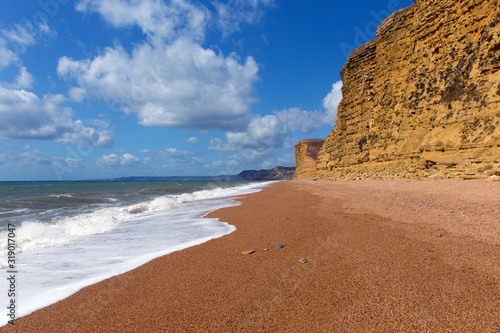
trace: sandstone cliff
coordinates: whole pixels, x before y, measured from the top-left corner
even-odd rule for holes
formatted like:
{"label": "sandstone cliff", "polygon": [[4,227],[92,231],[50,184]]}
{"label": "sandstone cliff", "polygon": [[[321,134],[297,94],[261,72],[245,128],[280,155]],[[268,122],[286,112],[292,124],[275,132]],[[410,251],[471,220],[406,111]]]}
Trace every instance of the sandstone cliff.
{"label": "sandstone cliff", "polygon": [[317,156],[325,141],[324,139],[312,139],[308,140],[304,140],[300,142],[296,145],[296,178],[314,178],[317,174],[316,163],[317,165]]}
{"label": "sandstone cliff", "polygon": [[437,176],[446,177],[470,177],[500,173],[500,0],[416,0],[414,5],[396,12],[381,23],[375,39],[353,51],[341,71],[343,99],[339,106],[335,129],[330,134],[315,157],[308,156],[308,139],[296,145],[297,178],[380,178]]}

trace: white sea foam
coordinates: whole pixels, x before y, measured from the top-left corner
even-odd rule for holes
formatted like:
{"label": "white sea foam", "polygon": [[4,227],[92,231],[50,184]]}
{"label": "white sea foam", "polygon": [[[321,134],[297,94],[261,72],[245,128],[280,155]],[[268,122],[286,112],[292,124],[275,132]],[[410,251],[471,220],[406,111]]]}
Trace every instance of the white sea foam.
{"label": "white sea foam", "polygon": [[[97,210],[91,213],[77,215],[63,218],[53,223],[42,223],[35,221],[26,221],[16,230],[17,253],[38,250],[48,247],[67,245],[84,237],[110,232],[115,229],[123,222],[132,219],[140,217],[143,213],[169,210],[178,207],[183,203],[200,200],[237,194],[251,189],[254,185],[243,185],[238,187],[228,188],[216,188],[209,190],[202,190],[191,193],[186,193],[178,195],[169,195],[156,198],[148,202],[144,202],[126,207],[111,207]],[[7,265],[7,231],[0,233],[0,268],[5,268]]]}
{"label": "white sea foam", "polygon": [[[17,313],[18,318],[69,296],[84,287],[115,275],[123,273],[160,256],[208,241],[235,231],[234,226],[211,219],[201,219],[209,212],[220,208],[240,204],[233,200],[234,196],[258,191],[270,183],[255,184],[223,189],[219,188],[186,194],[165,196],[146,202],[128,207],[113,207],[99,210],[92,213],[69,217],[52,224],[45,224],[34,222],[25,222],[16,231],[17,256],[16,261],[17,276],[20,283],[16,293]],[[0,234],[1,250],[0,260],[6,261],[7,234]],[[8,290],[7,281],[4,277],[0,282],[0,290]],[[0,297],[2,304],[8,304],[7,293]],[[0,316],[0,326],[6,325],[8,318]]]}

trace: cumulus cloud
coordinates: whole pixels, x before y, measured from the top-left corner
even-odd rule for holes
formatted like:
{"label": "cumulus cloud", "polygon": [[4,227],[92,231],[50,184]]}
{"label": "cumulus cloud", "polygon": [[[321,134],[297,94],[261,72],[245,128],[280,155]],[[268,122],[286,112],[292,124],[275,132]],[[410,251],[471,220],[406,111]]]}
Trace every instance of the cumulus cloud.
{"label": "cumulus cloud", "polygon": [[211,139],[209,145],[209,149],[221,152],[226,152],[239,151],[243,149],[254,149],[274,147],[278,147],[282,145],[286,133],[284,125],[276,115],[267,115],[263,117],[259,116],[253,117],[248,126],[247,130],[243,132],[226,132],[226,141],[219,138]]}
{"label": "cumulus cloud", "polygon": [[285,128],[286,133],[293,133],[299,131],[304,134],[306,134],[318,129],[325,125],[324,117],[325,119],[325,114],[320,111],[312,111],[302,110],[298,108],[291,108],[289,109],[280,111],[275,113],[278,118],[281,122]]}
{"label": "cumulus cloud", "polygon": [[[270,115],[261,116],[259,115],[253,117],[250,121],[245,131],[236,132],[230,131],[225,132],[225,139],[217,138],[211,139],[209,143],[208,149],[221,153],[238,152],[228,158],[228,165],[236,169],[238,166],[254,162],[263,161],[267,158],[272,156],[276,157],[282,148],[286,151],[293,150],[297,140],[292,137],[295,133],[301,133],[306,134],[319,129],[325,126],[335,124],[337,108],[342,98],[341,90],[342,86],[342,82],[340,81],[333,84],[331,92],[323,100],[324,111],[312,111],[302,110],[298,108],[292,108],[275,112]],[[278,163],[284,165],[294,165],[293,153],[278,158]]]}
{"label": "cumulus cloud", "polygon": [[262,14],[263,9],[272,5],[274,0],[231,0],[225,3],[218,1],[212,2],[212,13],[203,3],[184,0],[79,0],[76,7],[79,11],[98,14],[114,28],[138,26],[146,37],[145,41],[136,45],[130,52],[119,46],[109,47],[101,54],[92,59],[75,60],[64,56],[59,61],[57,74],[78,84],[70,90],[70,97],[76,101],[81,101],[85,98],[102,101],[118,106],[127,114],[135,114],[142,125],[196,129],[218,129],[236,131],[244,129],[249,119],[250,105],[256,101],[253,85],[259,78],[257,74],[260,67],[252,57],[240,58],[234,53],[226,55],[201,46],[208,27],[214,27],[213,22],[217,21],[224,34],[237,30],[240,22],[255,23]]}
{"label": "cumulus cloud", "polygon": [[226,132],[226,140],[218,138],[212,139],[209,144],[209,149],[221,152],[226,152],[239,151],[243,149],[255,149],[276,148],[284,146],[289,140],[289,136],[299,131],[306,134],[325,126],[325,113],[318,111],[307,111],[296,108],[292,108],[276,112],[270,115],[260,116],[254,116],[249,123],[246,130],[241,132]]}
{"label": "cumulus cloud", "polygon": [[248,57],[242,62],[234,53],[226,57],[209,49],[205,49],[193,42],[185,40],[178,40],[170,44],[155,46],[147,43],[137,46],[130,55],[121,47],[109,48],[101,55],[91,60],[82,60],[78,61],[65,57],[60,58],[57,70],[60,76],[75,80],[80,87],[78,92],[84,95],[83,88],[87,97],[119,105],[126,114],[137,114],[140,124],[147,126],[158,126],[197,129],[218,129],[231,130],[243,128],[249,113],[249,105],[255,101],[253,84],[257,79],[258,66],[253,57]]}
{"label": "cumulus cloud", "polygon": [[33,82],[33,78],[31,74],[29,73],[25,67],[21,67],[18,74],[16,78],[16,86],[20,88],[28,89],[32,87]]}
{"label": "cumulus cloud", "polygon": [[204,37],[205,29],[210,13],[207,8],[201,5],[195,6],[188,1],[180,0],[162,1],[152,0],[83,0],[76,5],[77,10],[85,12],[92,12],[99,13],[104,19],[115,27],[119,28],[136,25],[141,28],[142,32],[152,39],[158,38],[160,39],[173,40],[179,38],[187,38],[195,40],[202,40]]}
{"label": "cumulus cloud", "polygon": [[0,124],[0,137],[6,139],[28,139],[51,140],[65,144],[73,144],[83,146],[91,146],[108,147],[112,145],[114,135],[109,129],[101,128],[96,128],[85,126],[81,120],[72,120],[73,114],[71,109],[60,105],[65,99],[60,95],[49,95],[41,99],[36,95],[30,92],[23,90],[8,89],[0,86],[0,117],[2,121]]}
{"label": "cumulus cloud", "polygon": [[84,100],[86,93],[85,89],[77,87],[74,87],[69,90],[69,94],[70,98],[77,102],[81,102]]}
{"label": "cumulus cloud", "polygon": [[120,156],[115,154],[105,155],[101,156],[96,162],[98,165],[102,165],[112,167],[120,167],[135,166],[139,164],[140,164],[140,159],[137,157],[127,153],[124,154]]}
{"label": "cumulus cloud", "polygon": [[325,123],[329,125],[335,126],[337,115],[337,110],[338,106],[342,99],[342,81],[338,81],[332,85],[332,90],[328,94],[323,100],[323,106],[326,110]]}
{"label": "cumulus cloud", "polygon": [[184,141],[187,143],[192,144],[197,144],[199,143],[199,139],[196,137],[190,137]]}
{"label": "cumulus cloud", "polygon": [[15,79],[14,83],[1,82],[0,85],[6,88],[17,89],[27,89],[31,88],[34,80],[32,74],[27,71],[26,67],[22,66],[19,69],[18,74]]}

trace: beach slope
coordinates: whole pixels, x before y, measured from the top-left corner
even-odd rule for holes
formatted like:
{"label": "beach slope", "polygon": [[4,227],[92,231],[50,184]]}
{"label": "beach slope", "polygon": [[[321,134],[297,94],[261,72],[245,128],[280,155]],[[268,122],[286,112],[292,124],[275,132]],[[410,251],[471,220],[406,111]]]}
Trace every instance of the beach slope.
{"label": "beach slope", "polygon": [[[479,181],[436,180],[432,181],[374,181],[356,182],[334,181],[290,181],[277,183],[259,193],[247,195],[240,206],[221,209],[210,214],[236,226],[237,232],[154,260],[134,270],[85,288],[73,296],[16,321],[16,325],[2,327],[1,332],[293,332],[476,331],[491,332],[500,330],[500,214],[500,183]],[[241,254],[249,250],[256,251],[251,254]]]}

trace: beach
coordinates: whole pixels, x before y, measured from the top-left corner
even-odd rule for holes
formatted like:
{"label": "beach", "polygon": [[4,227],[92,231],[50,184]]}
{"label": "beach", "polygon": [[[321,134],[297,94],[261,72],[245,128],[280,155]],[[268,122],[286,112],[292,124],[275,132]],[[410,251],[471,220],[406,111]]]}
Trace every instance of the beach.
{"label": "beach", "polygon": [[[276,183],[260,192],[242,196],[241,205],[217,210],[207,216],[236,226],[237,230],[228,235],[153,260],[131,271],[92,285],[65,299],[1,328],[0,332],[391,332],[444,331],[499,332],[500,328],[500,188],[499,182],[444,180],[347,181],[308,181],[298,180]],[[22,288],[22,275],[20,275],[18,288]]]}

